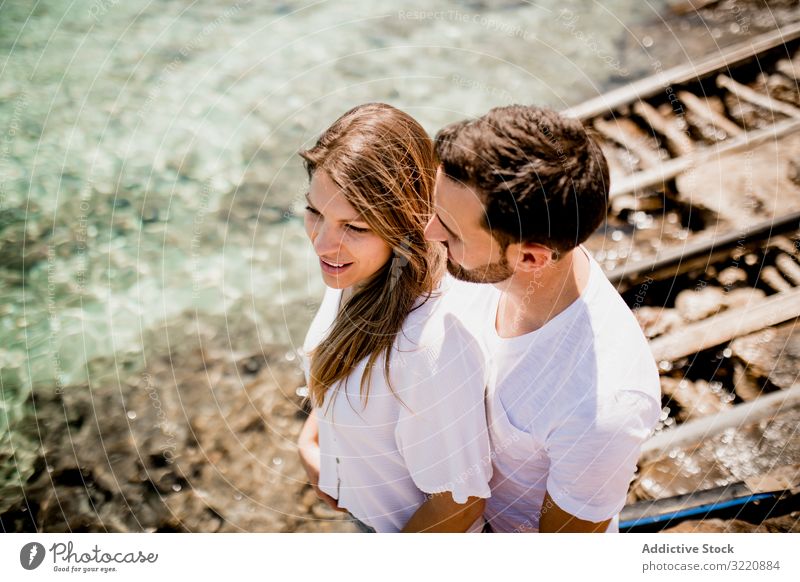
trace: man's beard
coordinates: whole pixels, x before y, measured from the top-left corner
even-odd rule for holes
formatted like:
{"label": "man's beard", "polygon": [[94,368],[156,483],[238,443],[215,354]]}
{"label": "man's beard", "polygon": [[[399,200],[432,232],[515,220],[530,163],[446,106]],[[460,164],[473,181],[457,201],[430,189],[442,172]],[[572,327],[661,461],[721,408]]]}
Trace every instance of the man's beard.
{"label": "man's beard", "polygon": [[475,283],[481,283],[490,284],[499,283],[509,278],[514,272],[503,251],[500,261],[486,265],[482,267],[471,269],[466,269],[462,267],[448,258],[447,264],[447,268],[450,274],[455,278],[464,281]]}

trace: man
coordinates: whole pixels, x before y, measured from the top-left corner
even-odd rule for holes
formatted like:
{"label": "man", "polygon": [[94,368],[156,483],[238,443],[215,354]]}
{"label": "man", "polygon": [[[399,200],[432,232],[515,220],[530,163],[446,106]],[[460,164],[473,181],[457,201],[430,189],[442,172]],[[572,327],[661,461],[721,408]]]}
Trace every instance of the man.
{"label": "man", "polygon": [[462,319],[483,342],[491,367],[487,399],[492,447],[493,476],[485,516],[493,531],[588,532],[618,531],[618,514],[624,504],[643,440],[649,436],[661,411],[658,373],[647,343],[630,310],[581,244],[604,220],[608,202],[609,172],[602,152],[577,120],[567,119],[548,109],[511,105],[492,110],[483,117],[450,125],[439,132],[435,143],[440,165],[437,176],[435,211],[425,235],[447,245],[449,272],[459,280],[493,285],[460,284]]}

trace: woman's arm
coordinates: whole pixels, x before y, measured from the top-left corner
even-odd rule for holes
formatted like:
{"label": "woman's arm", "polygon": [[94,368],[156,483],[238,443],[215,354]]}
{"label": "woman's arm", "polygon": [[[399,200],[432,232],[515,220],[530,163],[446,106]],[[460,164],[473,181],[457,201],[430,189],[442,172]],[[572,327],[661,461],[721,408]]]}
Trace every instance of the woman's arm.
{"label": "woman's arm", "polygon": [[451,492],[444,492],[429,496],[425,503],[414,513],[402,530],[403,533],[416,532],[466,532],[473,523],[482,515],[486,500],[479,497],[469,497],[466,503],[460,505],[454,501]]}
{"label": "woman's arm", "polygon": [[339,508],[336,500],[322,491],[319,487],[320,465],[320,458],[318,423],[315,410],[312,410],[302,428],[298,440],[298,451],[301,462],[307,474],[309,482],[312,486],[317,496],[334,509],[341,511],[346,511]]}

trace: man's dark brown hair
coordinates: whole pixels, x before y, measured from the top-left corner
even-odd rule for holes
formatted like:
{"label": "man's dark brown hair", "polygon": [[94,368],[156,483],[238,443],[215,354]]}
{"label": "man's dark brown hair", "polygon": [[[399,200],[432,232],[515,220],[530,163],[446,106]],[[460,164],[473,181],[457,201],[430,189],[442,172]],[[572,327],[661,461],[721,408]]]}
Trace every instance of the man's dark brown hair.
{"label": "man's dark brown hair", "polygon": [[445,176],[476,189],[485,206],[484,225],[503,246],[515,242],[532,242],[563,252],[569,251],[586,240],[605,218],[608,204],[609,176],[607,162],[599,146],[588,134],[579,120],[567,118],[549,109],[530,106],[513,105],[493,109],[479,119],[462,121],[445,127],[436,135],[435,148]]}

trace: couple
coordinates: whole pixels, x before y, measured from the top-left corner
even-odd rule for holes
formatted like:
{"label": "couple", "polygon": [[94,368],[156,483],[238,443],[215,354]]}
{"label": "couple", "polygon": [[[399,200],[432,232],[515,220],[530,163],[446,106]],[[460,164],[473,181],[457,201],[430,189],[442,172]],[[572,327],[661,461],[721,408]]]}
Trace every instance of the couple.
{"label": "couple", "polygon": [[617,515],[623,506],[642,443],[656,423],[661,409],[658,374],[650,350],[630,310],[581,244],[604,221],[608,198],[608,168],[602,153],[580,123],[546,109],[524,106],[498,107],[480,118],[447,126],[432,141],[421,126],[408,115],[386,104],[364,104],[346,113],[324,132],[314,147],[301,153],[310,176],[305,222],[327,290],[302,347],[312,408],[298,441],[300,457],[318,496],[335,509],[349,512],[360,530],[383,532],[559,532],[617,531]]}

